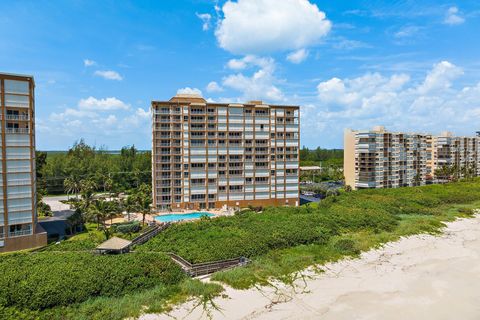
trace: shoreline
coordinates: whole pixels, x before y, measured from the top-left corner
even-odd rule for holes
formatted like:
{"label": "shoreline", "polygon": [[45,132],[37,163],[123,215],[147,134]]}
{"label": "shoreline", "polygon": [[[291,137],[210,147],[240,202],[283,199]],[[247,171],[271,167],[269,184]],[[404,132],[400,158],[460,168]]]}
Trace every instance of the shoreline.
{"label": "shoreline", "polygon": [[[406,319],[480,319],[480,293],[475,288],[480,287],[480,214],[470,218],[461,218],[447,224],[440,235],[421,234],[402,238],[395,242],[390,242],[377,249],[373,249],[362,253],[359,258],[349,258],[319,266],[324,272],[316,275],[310,267],[302,272],[305,278],[297,280],[294,287],[279,283],[275,283],[275,287],[262,287],[245,290],[237,290],[225,285],[224,295],[213,300],[218,309],[210,308],[208,311],[213,319],[319,319]],[[146,314],[139,318],[144,320],[181,318],[182,319],[204,319],[209,318],[202,306],[195,308],[195,301],[189,301],[172,309],[168,314]]]}

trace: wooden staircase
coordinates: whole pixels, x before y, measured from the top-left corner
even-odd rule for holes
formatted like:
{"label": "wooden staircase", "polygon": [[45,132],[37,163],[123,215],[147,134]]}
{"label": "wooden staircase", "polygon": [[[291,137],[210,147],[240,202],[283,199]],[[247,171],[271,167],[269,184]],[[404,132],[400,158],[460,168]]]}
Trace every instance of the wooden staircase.
{"label": "wooden staircase", "polygon": [[132,242],[131,246],[144,244],[145,243],[151,239],[170,226],[170,222],[159,225],[155,225],[149,228],[144,232],[132,240]]}
{"label": "wooden staircase", "polygon": [[193,277],[210,274],[218,271],[240,266],[244,266],[250,262],[247,258],[243,257],[236,258],[232,259],[224,260],[209,262],[204,263],[192,264],[185,259],[173,253],[168,253],[172,260],[180,266],[184,272]]}

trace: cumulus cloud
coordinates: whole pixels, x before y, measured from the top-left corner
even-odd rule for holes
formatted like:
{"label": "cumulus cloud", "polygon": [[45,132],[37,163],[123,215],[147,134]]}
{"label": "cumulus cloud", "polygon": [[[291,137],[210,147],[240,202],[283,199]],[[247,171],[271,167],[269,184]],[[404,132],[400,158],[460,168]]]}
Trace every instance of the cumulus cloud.
{"label": "cumulus cloud", "polygon": [[332,25],[324,13],[315,5],[306,0],[239,0],[236,2],[228,1],[222,6],[223,18],[218,23],[215,34],[220,47],[232,53],[239,54],[251,54],[303,49],[318,43],[329,33]]}
{"label": "cumulus cloud", "polygon": [[137,108],[137,109],[134,114],[132,114],[124,119],[122,127],[125,127],[136,128],[142,125],[146,125],[150,121],[151,117],[151,113],[150,110],[145,110],[141,108]]}
{"label": "cumulus cloud", "polygon": [[236,60],[232,63],[231,59],[227,65],[231,68],[236,69],[244,69],[255,68],[255,71],[250,76],[243,73],[232,74],[223,78],[223,86],[241,92],[243,100],[259,99],[263,99],[267,101],[281,101],[285,99],[283,92],[275,85],[280,81],[274,76],[275,68],[275,62],[273,58],[269,58],[257,57],[252,55],[248,55],[242,59]]}
{"label": "cumulus cloud", "polygon": [[202,95],[202,91],[200,89],[196,88],[185,87],[177,90],[177,94],[191,94]]}
{"label": "cumulus cloud", "polygon": [[409,75],[400,73],[387,76],[377,73],[368,73],[355,78],[333,78],[317,83],[317,102],[312,101],[302,108],[302,127],[304,140],[313,140],[321,133],[326,141],[331,140],[340,145],[343,129],[347,127],[355,129],[367,129],[375,125],[385,125],[387,129],[408,131],[437,133],[446,129],[453,130],[458,129],[460,134],[474,134],[480,113],[480,83],[458,89],[455,85],[455,80],[463,74],[462,69],[448,61],[441,61],[433,66],[420,81],[411,79]]}
{"label": "cumulus cloud", "polygon": [[201,13],[203,14],[196,13],[196,16],[201,20],[203,24],[202,25],[202,30],[204,31],[208,31],[210,27],[211,15],[207,13]]}
{"label": "cumulus cloud", "polygon": [[123,78],[118,72],[110,70],[106,70],[102,71],[103,70],[98,70],[94,72],[95,77],[96,76],[98,76],[108,80],[114,80],[119,81],[123,80]]}
{"label": "cumulus cloud", "polygon": [[58,136],[75,138],[82,137],[89,138],[94,140],[99,139],[103,141],[124,135],[128,133],[143,134],[147,137],[150,130],[151,115],[149,110],[138,108],[132,111],[129,105],[116,98],[111,98],[99,99],[91,97],[79,101],[76,107],[72,108],[66,108],[61,112],[57,112],[51,113],[47,119],[39,119],[40,126],[39,127],[42,133]]}
{"label": "cumulus cloud", "polygon": [[426,93],[434,91],[445,90],[451,87],[452,81],[459,77],[459,76],[463,75],[463,70],[460,68],[447,61],[442,61],[434,66],[434,67],[427,75],[423,84],[418,88],[421,93]]}
{"label": "cumulus cloud", "polygon": [[461,15],[458,8],[454,6],[448,9],[446,14],[445,16],[444,23],[448,25],[459,25],[464,23],[466,21],[465,20]]}
{"label": "cumulus cloud", "polygon": [[211,81],[207,86],[206,88],[207,92],[211,93],[218,92],[222,92],[223,90],[223,89],[217,82],[213,81]]}
{"label": "cumulus cloud", "polygon": [[84,59],[84,66],[87,67],[93,66],[97,64],[94,60],[86,59]]}
{"label": "cumulus cloud", "polygon": [[100,99],[91,96],[85,99],[81,99],[78,104],[79,109],[88,110],[102,111],[113,110],[127,110],[130,108],[129,105],[118,99],[114,97],[111,97]]}
{"label": "cumulus cloud", "polygon": [[308,58],[309,52],[305,49],[300,49],[298,50],[293,52],[287,55],[287,60],[293,63],[298,64],[302,62]]}

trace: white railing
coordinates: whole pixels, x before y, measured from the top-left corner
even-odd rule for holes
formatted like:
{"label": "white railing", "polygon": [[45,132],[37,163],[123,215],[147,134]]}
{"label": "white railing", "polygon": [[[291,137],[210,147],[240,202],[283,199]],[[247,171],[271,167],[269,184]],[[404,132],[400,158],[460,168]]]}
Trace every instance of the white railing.
{"label": "white railing", "polygon": [[31,204],[27,205],[8,205],[8,208],[9,212],[29,211],[33,209],[32,208]]}
{"label": "white railing", "polygon": [[29,134],[30,132],[29,128],[6,128],[5,131],[8,134]]}
{"label": "white railing", "polygon": [[18,167],[8,168],[7,166],[7,172],[10,173],[28,172],[32,171],[31,170],[30,167],[24,166],[26,167]]}
{"label": "white railing", "polygon": [[19,120],[26,121],[30,120],[30,117],[27,115],[8,115],[8,113],[5,117],[6,120]]}
{"label": "white railing", "polygon": [[9,237],[14,237],[21,236],[30,235],[32,234],[32,230],[18,230],[20,231],[9,232]]}
{"label": "white railing", "polygon": [[32,181],[28,179],[24,179],[20,180],[8,180],[7,183],[8,186],[19,186],[30,185]]}

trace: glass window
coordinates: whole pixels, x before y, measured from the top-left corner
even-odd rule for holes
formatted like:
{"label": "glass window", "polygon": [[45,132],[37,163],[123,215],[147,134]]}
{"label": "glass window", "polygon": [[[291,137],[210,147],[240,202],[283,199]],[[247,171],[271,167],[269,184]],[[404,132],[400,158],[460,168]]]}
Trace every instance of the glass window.
{"label": "glass window", "polygon": [[7,94],[5,94],[5,104],[8,108],[8,106],[13,107],[23,107],[28,108],[29,106],[29,96],[22,96]]}
{"label": "glass window", "polygon": [[25,81],[9,80],[5,80],[4,85],[5,83],[5,92],[8,93],[25,94],[29,94],[29,82]]}

